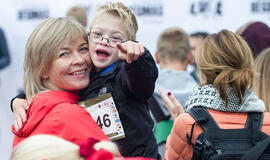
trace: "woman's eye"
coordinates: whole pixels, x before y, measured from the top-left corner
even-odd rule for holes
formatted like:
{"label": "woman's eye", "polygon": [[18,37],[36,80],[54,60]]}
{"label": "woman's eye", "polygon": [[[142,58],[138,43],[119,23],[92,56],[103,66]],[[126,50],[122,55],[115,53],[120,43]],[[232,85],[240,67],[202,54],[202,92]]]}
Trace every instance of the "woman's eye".
{"label": "woman's eye", "polygon": [[59,57],[67,56],[68,54],[68,52],[64,52],[60,54]]}
{"label": "woman's eye", "polygon": [[79,50],[81,51],[88,51],[89,50],[88,47],[84,47]]}

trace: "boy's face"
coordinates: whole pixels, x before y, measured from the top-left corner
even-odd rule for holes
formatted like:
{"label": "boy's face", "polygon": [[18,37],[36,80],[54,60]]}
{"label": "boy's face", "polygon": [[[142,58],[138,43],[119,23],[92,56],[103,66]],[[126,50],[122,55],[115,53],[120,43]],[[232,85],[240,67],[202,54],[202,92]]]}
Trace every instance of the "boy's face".
{"label": "boy's face", "polygon": [[90,32],[91,37],[103,37],[102,41],[93,38],[93,39],[89,38],[89,50],[90,56],[96,68],[101,69],[103,69],[109,66],[114,63],[119,59],[118,54],[118,50],[115,46],[115,41],[124,41],[128,38],[127,37],[124,31],[124,28],[122,24],[121,19],[117,17],[112,15],[105,14],[96,19],[96,20]]}

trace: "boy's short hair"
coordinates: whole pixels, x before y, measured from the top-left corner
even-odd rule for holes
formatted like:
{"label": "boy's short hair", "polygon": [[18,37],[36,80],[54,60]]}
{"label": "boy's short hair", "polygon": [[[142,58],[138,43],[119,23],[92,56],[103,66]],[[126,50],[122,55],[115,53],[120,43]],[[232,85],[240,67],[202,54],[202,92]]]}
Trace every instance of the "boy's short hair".
{"label": "boy's short hair", "polygon": [[68,43],[73,43],[77,41],[79,37],[83,37],[87,43],[87,34],[84,28],[79,23],[72,19],[68,18],[48,18],[36,27],[28,39],[25,50],[24,69],[24,90],[26,94],[28,100],[30,101],[33,96],[41,91],[48,90],[48,87],[42,78],[42,73],[46,73],[53,62],[55,58],[56,54],[60,49],[63,44]]}
{"label": "boy's short hair", "polygon": [[210,34],[206,32],[195,32],[191,34],[190,33],[190,37],[202,37],[200,38],[204,39]]}
{"label": "boy's short hair", "polygon": [[86,27],[87,25],[87,12],[85,8],[81,6],[75,6],[71,8],[67,11],[67,17],[71,17],[75,19],[77,21],[83,26]]}
{"label": "boy's short hair", "polygon": [[176,60],[182,62],[186,61],[189,53],[190,52],[190,48],[189,37],[187,33],[183,30],[177,27],[171,27],[169,28],[168,28],[161,33],[158,39],[157,45],[157,49],[160,60],[161,61],[165,63],[170,61],[174,61]]}
{"label": "boy's short hair", "polygon": [[127,35],[128,40],[136,40],[136,34],[138,29],[138,25],[136,17],[130,9],[122,3],[120,2],[112,3],[114,2],[109,2],[105,4],[98,7],[92,20],[90,24],[90,26],[89,30],[91,31],[93,26],[94,25],[96,20],[101,16],[107,14],[114,16],[119,17],[123,23],[123,27],[125,28],[125,31],[124,31]]}

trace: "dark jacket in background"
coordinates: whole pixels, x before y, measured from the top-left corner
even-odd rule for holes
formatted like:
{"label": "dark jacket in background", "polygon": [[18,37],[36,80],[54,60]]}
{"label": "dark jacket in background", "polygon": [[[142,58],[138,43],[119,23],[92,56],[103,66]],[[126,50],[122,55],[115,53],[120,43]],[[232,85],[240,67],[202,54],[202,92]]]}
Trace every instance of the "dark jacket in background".
{"label": "dark jacket in background", "polygon": [[0,27],[0,70],[9,65],[10,61],[10,56],[6,40],[5,35],[2,29]]}

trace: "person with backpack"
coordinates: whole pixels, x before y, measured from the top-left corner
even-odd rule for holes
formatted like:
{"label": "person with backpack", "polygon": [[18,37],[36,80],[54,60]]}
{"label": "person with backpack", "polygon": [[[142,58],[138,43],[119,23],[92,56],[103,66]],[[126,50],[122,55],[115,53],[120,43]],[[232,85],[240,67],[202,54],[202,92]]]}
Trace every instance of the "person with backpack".
{"label": "person with backpack", "polygon": [[[166,160],[182,160],[199,159],[203,160],[210,159],[256,159],[270,150],[269,141],[270,143],[270,113],[266,113],[264,104],[254,93],[250,88],[252,85],[254,74],[254,64],[252,55],[247,43],[238,35],[228,30],[221,30],[220,32],[211,35],[205,39],[196,51],[195,59],[201,73],[200,78],[201,86],[196,89],[193,94],[186,103],[186,109],[187,113],[183,113],[178,116],[175,121],[170,135],[167,139],[165,157]],[[165,105],[170,104],[169,108],[178,101],[173,101],[173,95],[165,96],[164,91],[161,95],[166,102]]]}

